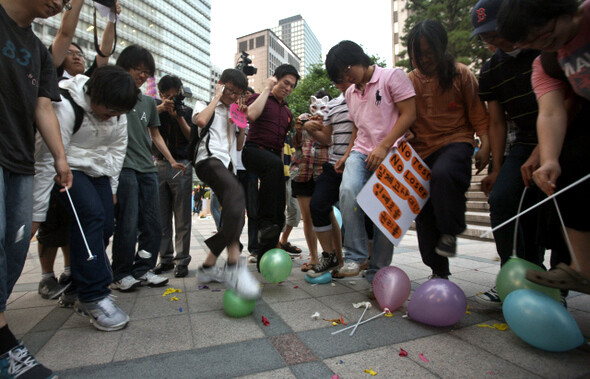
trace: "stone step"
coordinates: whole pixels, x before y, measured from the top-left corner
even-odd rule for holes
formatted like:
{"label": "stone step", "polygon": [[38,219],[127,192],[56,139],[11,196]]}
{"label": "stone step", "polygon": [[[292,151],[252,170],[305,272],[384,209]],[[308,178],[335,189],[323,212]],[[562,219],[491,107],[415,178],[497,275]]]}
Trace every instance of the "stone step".
{"label": "stone step", "polygon": [[461,237],[479,240],[484,241],[494,241],[492,233],[482,238],[481,235],[487,231],[491,230],[491,226],[474,225],[468,224],[466,230],[459,236]]}
{"label": "stone step", "polygon": [[482,211],[489,212],[489,204],[485,201],[473,201],[469,200],[471,201],[467,201],[467,210],[470,211]]}
{"label": "stone step", "polygon": [[479,191],[468,190],[468,191],[466,194],[467,199],[470,200],[483,201],[487,201],[488,198],[483,192]]}
{"label": "stone step", "polygon": [[465,213],[466,223],[470,225],[473,224],[475,225],[490,226],[490,217],[489,212],[476,212],[468,211]]}

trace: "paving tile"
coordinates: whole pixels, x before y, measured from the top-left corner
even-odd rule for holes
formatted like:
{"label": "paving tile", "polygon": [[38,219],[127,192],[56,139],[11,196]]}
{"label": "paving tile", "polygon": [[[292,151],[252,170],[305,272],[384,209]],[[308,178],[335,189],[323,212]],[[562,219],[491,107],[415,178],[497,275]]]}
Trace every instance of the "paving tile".
{"label": "paving tile", "polygon": [[376,377],[397,378],[440,378],[438,376],[419,365],[411,359],[401,358],[398,354],[399,350],[394,347],[385,346],[379,348],[366,350],[361,352],[339,356],[324,360],[324,363],[336,374],[341,378],[367,378],[372,377],[364,371],[367,369],[371,369],[377,373]]}
{"label": "paving tile", "polygon": [[[575,350],[565,353],[554,353],[546,352],[529,345],[523,341],[510,330],[500,331],[493,329],[472,326],[467,328],[453,331],[451,335],[460,339],[470,345],[489,352],[488,356],[497,357],[503,360],[496,363],[496,367],[491,367],[490,370],[496,373],[512,365],[518,366],[532,374],[526,376],[538,375],[546,378],[554,377],[566,378],[581,377],[590,374],[590,366],[588,362],[588,353]],[[488,320],[489,324],[497,323],[497,320]]]}
{"label": "paving tile", "polygon": [[346,286],[342,281],[338,281],[334,280],[330,283],[324,284],[310,284],[304,280],[294,282],[304,291],[308,293],[311,297],[316,298],[354,292],[357,292],[357,288],[352,288],[352,286]]}
{"label": "paving tile", "polygon": [[[292,333],[293,329],[269,306],[270,305],[259,299],[252,314],[253,319],[254,319],[262,332],[268,337],[269,337]],[[269,321],[269,325],[267,326],[262,323],[262,317],[265,317]]]}
{"label": "paving tile", "polygon": [[275,349],[277,350],[285,362],[288,366],[299,364],[313,362],[317,361],[317,358],[301,340],[294,334],[287,334],[268,338]]}
{"label": "paving tile", "polygon": [[62,370],[86,365],[90,365],[111,362],[113,359],[118,344],[125,332],[121,331],[105,333],[97,330],[90,326],[83,328],[78,328],[64,329],[57,331],[49,341],[36,355],[37,360],[54,370]]}
{"label": "paving tile", "polygon": [[325,327],[322,323],[315,322],[311,317],[315,312],[319,312],[322,315],[335,315],[334,319],[338,313],[321,302],[315,299],[306,299],[304,300],[295,300],[297,301],[269,304],[269,305],[276,313],[280,317],[295,331],[303,331],[311,329],[315,329]]}
{"label": "paving tile", "polygon": [[[161,294],[165,291],[161,288],[155,296],[151,296],[137,297],[131,313],[129,315],[132,320],[138,320],[168,316],[173,316],[181,314],[187,310],[187,298],[186,293],[177,293],[171,294],[165,297]],[[174,296],[180,300],[177,301],[170,301]],[[180,310],[182,307],[182,313]]]}
{"label": "paving tile", "polygon": [[10,306],[5,313],[6,319],[11,331],[17,338],[21,338],[27,333],[53,310],[56,307],[51,305],[50,306],[46,306],[31,308],[14,309]]}
{"label": "paving tile", "polygon": [[186,350],[194,348],[190,329],[189,315],[180,315],[131,321],[122,335],[113,358],[114,361],[120,361],[169,352]]}
{"label": "paving tile", "polygon": [[265,336],[257,323],[261,322],[252,316],[248,316],[241,318],[232,318],[228,316],[222,311],[217,311],[194,313],[190,315],[190,319],[194,348],[203,348],[223,344],[234,343],[256,338],[261,338]]}
{"label": "paving tile", "polygon": [[293,379],[297,378],[291,371],[289,368],[285,368],[281,369],[275,370],[270,371],[262,372],[250,375],[236,377],[242,379],[262,379],[260,378],[269,379]]}
{"label": "paving tile", "polygon": [[[223,297],[225,289],[221,290],[217,292],[213,292],[210,288],[209,290],[190,291],[185,293],[186,298],[188,303],[188,313],[202,312],[206,312],[214,310],[223,310]],[[220,289],[220,288],[211,286],[212,289]]]}
{"label": "paving tile", "polygon": [[295,377],[302,379],[313,378],[331,378],[334,374],[332,370],[323,362],[314,362],[298,364],[290,367],[291,370]]}
{"label": "paving tile", "polygon": [[[279,285],[270,283],[265,284],[262,289],[262,297],[266,303],[287,302],[303,299],[308,299],[312,297],[309,292],[305,291],[303,283],[288,281]],[[296,285],[299,288],[295,288]]]}
{"label": "paving tile", "polygon": [[32,291],[24,294],[16,299],[10,303],[10,309],[25,309],[30,308],[51,306],[55,306],[57,302],[56,300],[49,300],[43,299],[36,291]]}

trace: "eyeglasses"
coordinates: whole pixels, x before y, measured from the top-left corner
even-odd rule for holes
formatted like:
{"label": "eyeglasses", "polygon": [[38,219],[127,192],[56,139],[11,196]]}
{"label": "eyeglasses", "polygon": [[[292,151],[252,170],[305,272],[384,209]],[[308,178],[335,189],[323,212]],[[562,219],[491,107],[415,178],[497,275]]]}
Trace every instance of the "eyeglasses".
{"label": "eyeglasses", "polygon": [[85,59],[85,57],[83,53],[78,51],[74,51],[68,50],[66,53],[66,55],[73,55],[75,57],[82,58],[80,59]]}
{"label": "eyeglasses", "polygon": [[339,84],[343,82],[344,81],[344,77],[349,73],[351,69],[351,65],[348,65],[341,73],[338,78],[334,81],[335,84]]}
{"label": "eyeglasses", "polygon": [[224,93],[225,91],[228,95],[243,96],[244,92],[243,91],[239,91],[233,90],[230,88],[226,86],[225,85]]}
{"label": "eyeglasses", "polygon": [[150,75],[151,77],[151,72],[148,70],[141,69],[140,67],[132,67],[132,69],[139,72],[139,74],[143,74],[149,77]]}

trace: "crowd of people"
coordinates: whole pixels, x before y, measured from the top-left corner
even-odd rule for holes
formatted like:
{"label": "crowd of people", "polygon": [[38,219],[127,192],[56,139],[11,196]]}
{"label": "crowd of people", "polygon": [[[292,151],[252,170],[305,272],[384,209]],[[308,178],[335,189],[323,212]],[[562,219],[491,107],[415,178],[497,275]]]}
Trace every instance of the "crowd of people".
{"label": "crowd of people", "polygon": [[[432,270],[431,278],[450,278],[449,259],[457,255],[457,236],[465,230],[466,192],[470,184],[473,158],[478,171],[490,166],[481,187],[489,197],[491,220],[501,266],[514,254],[542,266],[546,249],[551,251],[551,271],[527,271],[526,279],[551,287],[590,294],[590,226],[587,219],[588,165],[590,78],[590,0],[579,4],[577,0],[480,0],[472,9],[473,35],[495,51],[476,76],[449,53],[447,31],[438,20],[419,21],[409,31],[407,45],[413,71],[375,66],[359,44],[345,40],[330,48],[325,60],[326,72],[341,94],[333,100],[321,90],[312,97],[311,114],[294,115],[286,102],[301,78],[295,66],[280,64],[259,93],[254,93],[242,71],[232,68],[224,70],[209,102],[198,101],[193,110],[174,101],[183,90],[181,79],[168,74],[159,80],[157,100],[140,92],[143,85],[157,70],[151,51],[135,44],[122,50],[113,66],[102,52],[87,69],[84,52],[73,40],[83,0],[71,0],[55,40],[48,50],[33,33],[30,25],[35,18],[49,18],[63,10],[64,0],[21,1],[0,0],[1,55],[0,60],[0,114],[5,123],[0,132],[0,366],[2,377],[48,378],[53,376],[10,331],[5,318],[6,302],[22,271],[31,237],[37,235],[42,274],[38,293],[89,318],[95,328],[105,331],[121,330],[129,323],[129,316],[113,301],[111,290],[132,291],[141,286],[165,286],[171,270],[178,279],[189,275],[192,214],[201,211],[203,187],[193,189],[192,169],[210,190],[211,209],[218,231],[204,241],[209,253],[196,272],[199,282],[222,282],[245,299],[257,299],[262,288],[242,257],[240,237],[248,214],[248,262],[259,262],[266,251],[279,246],[295,257],[303,251],[287,241],[290,231],[302,219],[310,260],[300,268],[313,278],[329,272],[336,278],[356,276],[363,271],[370,284],[379,268],[391,265],[394,249],[391,240],[368,219],[355,198],[389,152],[406,139],[431,169],[430,197],[415,221],[422,262]],[[522,203],[529,206],[574,184],[566,194],[522,217],[515,232],[514,223],[496,229],[517,214]],[[502,305],[495,286],[475,299],[490,306]],[[108,51],[114,39],[114,21],[108,21],[99,49]],[[58,247],[63,251],[65,268],[58,280],[53,270]],[[510,149],[505,149],[510,122],[517,132]],[[114,20],[122,9],[116,1],[111,11]],[[244,114],[246,126],[235,121],[236,111]],[[217,261],[223,251],[228,251],[223,268]],[[337,220],[334,205],[340,209],[342,229]],[[110,261],[106,249],[112,238],[112,255]]]}

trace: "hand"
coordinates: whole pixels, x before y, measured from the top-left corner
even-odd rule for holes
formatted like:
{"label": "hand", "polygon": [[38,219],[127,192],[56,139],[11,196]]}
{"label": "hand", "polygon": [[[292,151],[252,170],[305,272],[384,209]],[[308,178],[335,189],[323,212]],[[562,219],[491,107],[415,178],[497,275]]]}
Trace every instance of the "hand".
{"label": "hand", "polygon": [[537,170],[533,172],[533,178],[538,187],[549,196],[555,193],[556,183],[557,178],[561,175],[561,169],[558,161],[548,161],[541,165]]}
{"label": "hand", "polygon": [[248,106],[245,102],[247,99],[246,100],[243,96],[239,98],[238,103],[238,110],[242,112],[245,116],[247,120],[248,112]]}
{"label": "hand", "polygon": [[118,0],[115,0],[115,3],[111,9],[116,12],[117,15],[120,15],[122,9],[120,4]]}
{"label": "hand", "polygon": [[488,196],[492,189],[497,177],[498,173],[499,172],[492,172],[483,179],[481,183],[481,190],[486,194],[484,195]]}
{"label": "hand", "polygon": [[366,160],[365,161],[367,162],[367,166],[366,166],[369,171],[374,171],[381,163],[387,154],[387,149],[386,149],[380,145],[379,145],[368,155]]}
{"label": "hand", "polygon": [[160,114],[164,112],[168,112],[170,114],[176,117],[176,113],[174,109],[174,104],[173,100],[169,99],[163,99],[162,103],[161,104],[157,106],[158,113]]}
{"label": "hand", "polygon": [[217,83],[216,86],[215,91],[214,98],[221,99],[221,96],[222,98],[225,87],[225,85],[221,83]]}
{"label": "hand", "polygon": [[172,167],[178,170],[181,170],[184,176],[186,170],[186,166],[183,164],[175,161],[172,163],[171,161],[171,167]]}
{"label": "hand", "polygon": [[347,156],[344,156],[341,158],[335,163],[334,168],[335,172],[342,174],[344,169],[346,160],[347,160]]}
{"label": "hand", "polygon": [[40,222],[33,221],[32,224],[31,232],[30,236],[31,240],[36,234],[40,225]]}
{"label": "hand", "polygon": [[269,90],[271,93],[274,87],[278,82],[278,79],[274,76],[270,77],[267,80],[266,86]]}
{"label": "hand", "polygon": [[483,144],[479,151],[475,154],[475,164],[477,171],[476,170],[476,175],[480,173],[488,164],[490,155],[489,148],[487,149],[483,149]]}
{"label": "hand", "polygon": [[312,119],[308,121],[303,125],[306,131],[307,130],[308,132],[315,131],[320,131],[323,127],[323,121],[319,121],[315,119]]}
{"label": "hand", "polygon": [[408,130],[405,135],[405,138],[403,138],[407,141],[409,141],[415,138],[415,134],[410,130],[408,128]]}
{"label": "hand", "polygon": [[529,157],[521,167],[520,169],[522,178],[526,187],[528,187],[532,184],[533,180],[533,173],[538,167],[539,169],[540,161],[539,149],[535,148]]}
{"label": "hand", "polygon": [[66,190],[62,187],[67,187],[68,189],[72,187],[73,177],[72,173],[65,157],[61,158],[62,159],[55,160],[54,166],[57,173],[54,180],[60,188],[60,192],[64,192]]}

